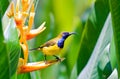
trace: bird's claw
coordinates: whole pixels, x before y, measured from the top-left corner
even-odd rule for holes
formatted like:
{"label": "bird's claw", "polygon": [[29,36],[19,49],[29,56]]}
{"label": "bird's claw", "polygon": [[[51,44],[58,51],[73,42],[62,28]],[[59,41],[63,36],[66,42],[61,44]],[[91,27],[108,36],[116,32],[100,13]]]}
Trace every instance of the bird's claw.
{"label": "bird's claw", "polygon": [[57,61],[60,61],[61,63],[61,59],[58,57],[56,57]]}

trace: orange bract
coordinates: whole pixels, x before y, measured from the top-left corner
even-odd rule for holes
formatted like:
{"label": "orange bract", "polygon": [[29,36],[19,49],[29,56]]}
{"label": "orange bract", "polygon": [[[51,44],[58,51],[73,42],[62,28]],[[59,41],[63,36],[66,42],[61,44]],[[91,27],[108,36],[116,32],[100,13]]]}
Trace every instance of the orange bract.
{"label": "orange bract", "polygon": [[[47,63],[43,61],[38,62],[28,63],[25,65],[21,65],[25,63],[21,61],[23,60],[21,59],[20,59],[21,63],[20,62],[18,68],[17,73],[24,73],[33,71],[42,69],[52,65],[53,64],[58,63],[56,62],[60,62],[60,61],[56,59],[57,60],[53,60],[47,61]],[[63,61],[65,59],[63,58],[60,60]]]}
{"label": "orange bract", "polygon": [[[10,10],[7,14],[7,15],[9,18],[14,17],[15,23],[16,23],[16,27],[19,31],[19,35],[20,37],[19,41],[23,51],[24,59],[23,58],[19,58],[19,60],[17,72],[20,73],[30,72],[33,71],[45,68],[55,63],[60,62],[57,60],[46,61],[48,62],[46,64],[44,61],[31,63],[27,63],[28,57],[28,47],[27,40],[29,40],[33,38],[42,32],[47,28],[45,26],[44,28],[45,22],[42,23],[37,29],[33,29],[31,30],[34,20],[35,13],[34,8],[34,2],[31,7],[30,11],[29,13],[28,9],[30,6],[30,0],[21,0],[22,5],[22,9],[20,11],[20,2],[21,1],[17,0],[17,3],[15,9],[16,7],[15,13],[14,10],[14,5],[12,1],[11,5]],[[26,22],[27,17],[29,17],[28,24],[28,26],[25,25],[25,20]]]}
{"label": "orange bract", "polygon": [[[31,30],[34,20],[35,13],[34,8],[34,4],[33,2],[32,6],[30,6],[30,0],[21,0],[22,7],[21,5],[22,8],[20,10],[19,6],[20,8],[20,0],[17,0],[16,7],[14,7],[13,1],[11,4],[9,12],[7,14],[9,18],[14,17],[15,23],[16,23],[16,27],[19,31],[20,35],[19,33],[20,37],[20,44],[23,50],[24,56],[24,66],[27,62],[28,58],[28,47],[27,40],[29,40],[33,38],[37,35],[44,31],[45,30],[45,26],[44,28],[45,23],[42,24],[38,29],[32,30]],[[25,26],[25,22],[27,18],[28,17],[29,17],[28,24],[28,26]],[[30,8],[31,7],[30,12],[28,8]],[[14,13],[14,8],[16,8],[15,11]]]}

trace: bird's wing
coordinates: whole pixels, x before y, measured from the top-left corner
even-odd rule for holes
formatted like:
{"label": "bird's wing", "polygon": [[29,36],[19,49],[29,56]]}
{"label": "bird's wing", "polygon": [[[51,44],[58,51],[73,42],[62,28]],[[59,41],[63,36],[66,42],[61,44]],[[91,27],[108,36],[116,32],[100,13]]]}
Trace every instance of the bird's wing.
{"label": "bird's wing", "polygon": [[40,48],[52,46],[56,44],[57,42],[56,43],[57,39],[53,39],[40,46]]}

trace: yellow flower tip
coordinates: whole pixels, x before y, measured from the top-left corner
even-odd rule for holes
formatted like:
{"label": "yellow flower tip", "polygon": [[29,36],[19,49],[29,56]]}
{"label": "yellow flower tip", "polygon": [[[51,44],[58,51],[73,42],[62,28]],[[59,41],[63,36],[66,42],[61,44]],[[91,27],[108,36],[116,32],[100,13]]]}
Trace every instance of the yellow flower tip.
{"label": "yellow flower tip", "polygon": [[16,13],[20,12],[19,11],[20,0],[17,0],[16,7]]}
{"label": "yellow flower tip", "polygon": [[34,4],[32,4],[31,11],[29,12],[35,12],[34,9]]}
{"label": "yellow flower tip", "polygon": [[26,39],[29,40],[33,38],[42,32],[47,28],[43,26],[45,26],[45,22],[43,23],[42,24],[42,25],[36,29],[31,30],[26,36]]}
{"label": "yellow flower tip", "polygon": [[29,5],[27,4],[25,5],[24,6],[22,9],[23,12],[26,12],[28,9]]}
{"label": "yellow flower tip", "polygon": [[25,18],[29,15],[28,14],[27,12],[22,12],[23,17]]}
{"label": "yellow flower tip", "polygon": [[48,67],[56,63],[60,62],[64,60],[64,58],[61,58],[61,61],[57,60],[58,59],[54,60],[50,60],[46,62],[42,61],[38,62],[29,63],[25,65],[23,65],[20,67],[19,68],[18,72],[19,74],[22,73],[30,72],[43,69]]}
{"label": "yellow flower tip", "polygon": [[21,24],[22,26],[23,22],[22,14],[23,13],[20,12],[16,13],[15,18],[14,16],[15,20],[17,26],[21,26],[22,28]]}
{"label": "yellow flower tip", "polygon": [[47,22],[43,22],[38,28],[33,30],[34,31],[39,34],[39,33],[43,32],[46,28],[47,27],[44,27],[46,23]]}
{"label": "yellow flower tip", "polygon": [[7,16],[10,18],[14,16],[14,3],[12,1],[9,12],[7,12]]}
{"label": "yellow flower tip", "polygon": [[22,11],[25,12],[28,10],[29,5],[29,1],[27,0],[21,0],[22,4]]}

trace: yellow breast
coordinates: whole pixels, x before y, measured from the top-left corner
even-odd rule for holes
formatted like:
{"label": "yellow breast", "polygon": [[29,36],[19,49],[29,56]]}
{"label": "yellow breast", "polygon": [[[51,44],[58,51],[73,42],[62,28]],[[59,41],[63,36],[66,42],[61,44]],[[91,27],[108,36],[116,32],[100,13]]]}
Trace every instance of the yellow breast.
{"label": "yellow breast", "polygon": [[42,52],[47,55],[54,55],[59,54],[59,53],[61,49],[61,48],[58,47],[56,43],[55,45],[47,47],[42,48]]}

